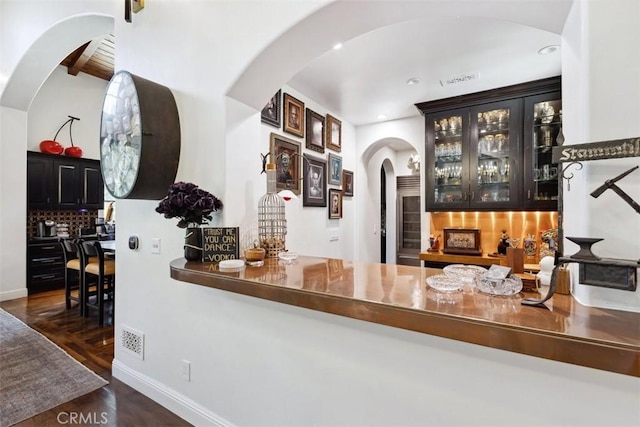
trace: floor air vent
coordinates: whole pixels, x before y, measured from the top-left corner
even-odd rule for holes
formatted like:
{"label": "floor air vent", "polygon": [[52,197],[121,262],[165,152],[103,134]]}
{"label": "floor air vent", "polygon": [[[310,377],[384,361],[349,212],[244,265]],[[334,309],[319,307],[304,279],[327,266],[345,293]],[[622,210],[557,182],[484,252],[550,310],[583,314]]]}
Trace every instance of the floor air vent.
{"label": "floor air vent", "polygon": [[135,357],[141,360],[144,360],[144,334],[136,330],[123,325],[122,327],[121,342],[121,346],[126,352]]}

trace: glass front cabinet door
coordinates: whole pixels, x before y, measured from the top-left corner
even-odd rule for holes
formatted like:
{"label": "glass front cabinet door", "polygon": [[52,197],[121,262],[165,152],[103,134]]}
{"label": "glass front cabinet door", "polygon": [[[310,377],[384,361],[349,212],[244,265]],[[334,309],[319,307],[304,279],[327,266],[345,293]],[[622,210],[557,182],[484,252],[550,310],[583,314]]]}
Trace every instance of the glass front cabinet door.
{"label": "glass front cabinet door", "polygon": [[439,207],[450,209],[455,208],[463,208],[468,206],[468,188],[469,184],[468,163],[468,143],[469,127],[468,109],[454,110],[438,114],[428,115],[426,121],[427,149],[427,159],[433,159],[426,170],[427,178],[427,207],[437,211]]}
{"label": "glass front cabinet door", "polygon": [[552,163],[552,148],[561,145],[563,141],[562,126],[562,105],[560,92],[546,94],[528,97],[524,99],[524,108],[525,114],[524,123],[525,207],[532,209],[556,209],[558,201],[559,187],[558,177],[560,173],[558,163]]}
{"label": "glass front cabinet door", "polygon": [[520,201],[519,182],[522,178],[517,164],[520,155],[521,105],[518,99],[468,108],[427,115],[426,122],[427,158],[433,160],[427,170],[426,200],[427,210],[476,209],[483,210],[516,208]]}

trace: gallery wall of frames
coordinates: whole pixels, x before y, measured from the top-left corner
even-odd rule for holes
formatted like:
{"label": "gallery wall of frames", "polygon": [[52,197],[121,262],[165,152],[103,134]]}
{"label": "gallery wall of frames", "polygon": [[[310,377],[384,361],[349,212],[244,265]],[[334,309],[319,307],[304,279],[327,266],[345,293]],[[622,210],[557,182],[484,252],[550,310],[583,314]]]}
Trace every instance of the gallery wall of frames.
{"label": "gallery wall of frames", "polygon": [[270,161],[276,164],[277,172],[276,176],[278,190],[288,189],[297,195],[302,195],[303,207],[327,209],[329,219],[342,219],[343,199],[354,195],[354,172],[343,168],[342,149],[342,121],[327,112],[323,114],[306,107],[304,102],[288,93],[278,90],[261,111],[261,122],[274,127],[279,131],[270,133]]}

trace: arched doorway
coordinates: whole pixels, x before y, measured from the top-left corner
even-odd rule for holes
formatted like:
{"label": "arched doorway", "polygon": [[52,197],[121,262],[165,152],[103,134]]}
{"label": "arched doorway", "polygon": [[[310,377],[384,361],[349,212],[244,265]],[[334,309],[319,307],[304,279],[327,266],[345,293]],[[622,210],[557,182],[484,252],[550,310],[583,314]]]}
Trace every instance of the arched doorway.
{"label": "arched doorway", "polygon": [[[16,188],[24,188],[26,182],[27,112],[36,93],[55,67],[71,52],[79,46],[96,37],[114,32],[114,17],[103,14],[81,14],[64,19],[50,26],[35,40],[18,62],[8,79],[0,100],[0,127],[2,134],[2,141],[0,160],[0,182],[9,183]],[[26,245],[24,224],[26,217],[26,191],[11,191],[11,203],[1,203],[0,208],[0,216],[6,219],[0,223],[0,240],[13,242],[10,251],[2,251],[0,258],[0,294],[4,300],[26,296]]]}

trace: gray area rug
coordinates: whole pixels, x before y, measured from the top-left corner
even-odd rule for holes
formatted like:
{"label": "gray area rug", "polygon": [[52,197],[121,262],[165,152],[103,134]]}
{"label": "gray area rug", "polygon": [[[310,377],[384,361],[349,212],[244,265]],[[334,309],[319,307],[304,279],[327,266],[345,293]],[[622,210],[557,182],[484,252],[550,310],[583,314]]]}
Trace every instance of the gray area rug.
{"label": "gray area rug", "polygon": [[5,311],[0,308],[0,426],[4,427],[12,425],[88,393],[109,383],[74,359],[45,337]]}

